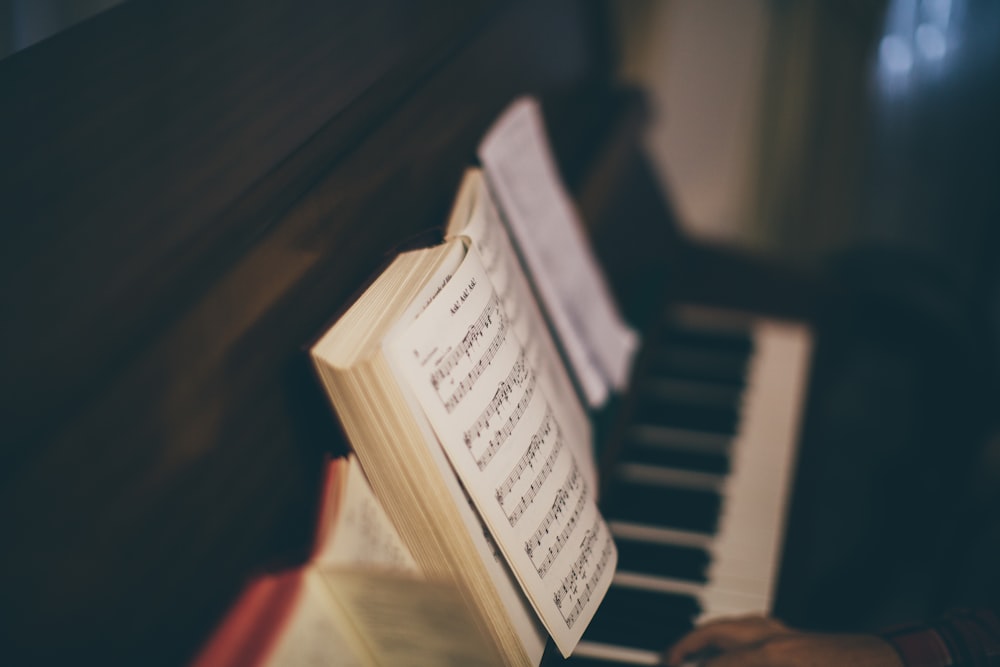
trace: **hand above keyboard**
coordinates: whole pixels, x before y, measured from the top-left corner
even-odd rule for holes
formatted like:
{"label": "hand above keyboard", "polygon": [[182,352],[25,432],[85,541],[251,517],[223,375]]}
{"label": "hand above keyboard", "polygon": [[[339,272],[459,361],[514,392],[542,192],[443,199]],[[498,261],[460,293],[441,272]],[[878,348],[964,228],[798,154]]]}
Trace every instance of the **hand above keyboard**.
{"label": "hand above keyboard", "polygon": [[700,626],[679,640],[666,654],[665,664],[677,666],[691,663],[707,667],[840,667],[847,665],[858,667],[901,667],[902,662],[889,643],[875,635],[865,635],[808,633],[795,630],[774,619],[760,616],[748,616],[717,620]]}

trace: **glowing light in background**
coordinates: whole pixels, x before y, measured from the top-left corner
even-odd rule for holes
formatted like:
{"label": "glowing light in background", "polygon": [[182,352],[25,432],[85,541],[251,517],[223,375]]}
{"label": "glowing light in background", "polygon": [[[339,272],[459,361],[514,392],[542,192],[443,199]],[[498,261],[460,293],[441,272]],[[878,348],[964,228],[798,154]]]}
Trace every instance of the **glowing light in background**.
{"label": "glowing light in background", "polygon": [[951,18],[952,6],[951,0],[924,0],[922,3],[922,8],[928,21],[939,27],[943,30],[947,28]]}
{"label": "glowing light in background", "polygon": [[913,61],[910,45],[903,39],[896,35],[889,35],[882,38],[879,51],[880,62],[883,69],[891,75],[902,75],[907,73],[912,69]]}
{"label": "glowing light in background", "polygon": [[956,46],[958,34],[955,17],[963,0],[891,0],[887,9],[884,32],[879,45],[878,58],[878,86],[883,95],[892,96],[906,92],[917,81],[943,72],[949,54]]}
{"label": "glowing light in background", "polygon": [[926,23],[919,25],[915,33],[915,42],[918,50],[927,60],[932,61],[941,60],[945,55],[947,51],[947,43],[945,35],[943,31],[935,25]]}

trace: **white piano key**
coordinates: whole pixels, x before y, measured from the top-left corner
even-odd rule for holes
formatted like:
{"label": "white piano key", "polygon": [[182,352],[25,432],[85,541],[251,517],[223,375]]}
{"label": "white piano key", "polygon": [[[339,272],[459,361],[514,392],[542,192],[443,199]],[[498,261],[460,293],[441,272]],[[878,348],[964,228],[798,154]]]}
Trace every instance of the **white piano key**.
{"label": "white piano key", "polygon": [[713,537],[705,533],[653,526],[617,520],[613,520],[608,523],[614,536],[619,538],[685,547],[692,547],[708,549],[712,543]]}
{"label": "white piano key", "polygon": [[661,665],[660,654],[656,652],[646,650],[582,640],[573,651],[574,656],[620,662],[625,664],[642,665]]}
{"label": "white piano key", "polygon": [[613,578],[613,585],[664,593],[672,593],[691,596],[700,599],[705,592],[705,588],[703,584],[685,580],[625,571],[617,571]]}
{"label": "white piano key", "polygon": [[714,557],[708,573],[709,584],[704,619],[724,613],[765,613],[770,611],[780,560],[782,539],[806,387],[812,337],[807,326],[761,319],[754,325],[755,353],[751,359],[739,430],[732,449],[731,471],[723,491],[725,498],[718,531],[710,549]]}

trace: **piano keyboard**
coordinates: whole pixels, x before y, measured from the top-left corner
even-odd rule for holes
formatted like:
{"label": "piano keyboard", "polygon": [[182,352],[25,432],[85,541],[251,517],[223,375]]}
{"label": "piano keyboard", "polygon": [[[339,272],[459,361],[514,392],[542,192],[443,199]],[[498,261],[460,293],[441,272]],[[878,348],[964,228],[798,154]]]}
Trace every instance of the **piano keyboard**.
{"label": "piano keyboard", "polygon": [[806,388],[811,344],[810,330],[801,324],[726,315],[713,311],[689,309],[682,311],[656,342],[638,391],[636,409],[603,506],[619,547],[619,565],[612,587],[569,663],[582,665],[658,665],[660,652],[699,622],[721,616],[768,612],[771,607],[783,538],[783,527],[795,459],[795,448]]}

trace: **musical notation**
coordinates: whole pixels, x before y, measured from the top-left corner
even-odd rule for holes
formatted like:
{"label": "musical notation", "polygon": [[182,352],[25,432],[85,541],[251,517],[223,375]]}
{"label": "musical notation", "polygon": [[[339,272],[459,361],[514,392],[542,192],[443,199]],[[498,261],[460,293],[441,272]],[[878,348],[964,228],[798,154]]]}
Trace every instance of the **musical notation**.
{"label": "musical notation", "polygon": [[[524,545],[525,551],[534,566],[539,577],[543,579],[562,550],[576,526],[588,498],[587,484],[583,479],[575,460],[565,483],[556,494],[551,507],[532,536]],[[571,493],[582,487],[581,491],[572,512],[563,527],[549,546],[540,564],[535,562],[536,550],[542,546],[550,532],[553,524],[557,522],[566,511]]]}
{"label": "musical notation", "polygon": [[540,578],[544,578],[547,573],[569,539],[569,537],[575,528],[580,515],[585,507],[586,499],[586,495],[582,494],[578,499],[574,510],[570,516],[569,520],[561,532],[557,535],[555,540],[549,547],[545,557],[540,565],[536,568]]}
{"label": "musical notation", "polygon": [[577,593],[579,580],[586,577],[586,567],[593,553],[593,548],[600,531],[600,518],[598,517],[586,532],[580,544],[580,553],[571,570],[563,579],[560,586],[554,594],[554,602],[561,611],[564,599],[568,596],[573,596]]}
{"label": "musical notation", "polygon": [[537,381],[535,374],[529,372],[527,384],[518,403],[502,427],[496,431],[483,452],[476,460],[477,467],[483,471],[517,426],[532,400]]}
{"label": "musical notation", "polygon": [[443,380],[450,376],[463,357],[471,358],[471,352],[474,345],[484,336],[495,319],[497,320],[497,332],[484,353],[444,403],[445,410],[450,414],[473,387],[486,368],[492,363],[494,357],[506,339],[507,327],[506,317],[500,304],[499,297],[494,293],[479,317],[469,328],[459,345],[450,351],[436,366],[430,377],[431,384],[437,392]]}
{"label": "musical notation", "polygon": [[[486,273],[473,246],[434,302],[405,328],[400,328],[386,347],[425,414],[437,442],[447,457],[446,462],[472,500],[477,514],[499,546],[499,552],[546,625],[563,646],[579,638],[568,638],[562,614],[569,614],[574,598],[565,593],[560,614],[551,597],[576,564],[575,594],[582,590],[595,565],[602,538],[584,543],[593,553],[582,568],[578,563],[585,534],[598,512],[592,493],[594,476],[588,460],[574,449],[588,446],[587,429],[577,427],[575,404],[571,385],[540,375],[502,303],[502,290]],[[485,562],[492,567],[487,547],[474,535]],[[606,584],[613,567],[608,566],[598,584]],[[583,608],[589,614],[600,592],[595,590],[592,603]],[[583,617],[575,622],[575,631],[584,626]]]}
{"label": "musical notation", "polygon": [[499,414],[503,405],[509,401],[515,387],[521,387],[528,378],[529,371],[523,350],[521,355],[506,378],[498,383],[497,389],[492,399],[471,427],[464,432],[463,439],[466,446],[471,449],[473,442],[481,436],[482,432],[489,428],[490,420]]}
{"label": "musical notation", "polygon": [[484,336],[487,328],[492,324],[492,320],[497,311],[504,312],[500,307],[500,301],[498,295],[494,294],[475,322],[469,326],[458,346],[453,349],[440,361],[436,365],[430,377],[430,382],[433,388],[438,390],[442,381],[448,377],[461,361],[463,357],[470,357],[472,347],[478,340]]}
{"label": "musical notation", "polygon": [[594,592],[598,588],[598,584],[607,566],[614,549],[614,544],[609,532],[606,537],[600,558],[593,571],[580,593],[568,615],[562,613],[562,605],[557,600],[557,605],[568,628],[572,628],[591,598]]}
{"label": "musical notation", "polygon": [[507,498],[528,468],[535,469],[535,461],[548,437],[555,431],[556,439],[546,459],[533,480],[514,508],[507,516],[509,524],[514,527],[534,500],[538,493],[544,486],[554,467],[555,462],[564,444],[561,432],[555,421],[550,407],[538,430],[533,436],[529,446],[505,480],[496,490],[495,497],[503,510]]}

